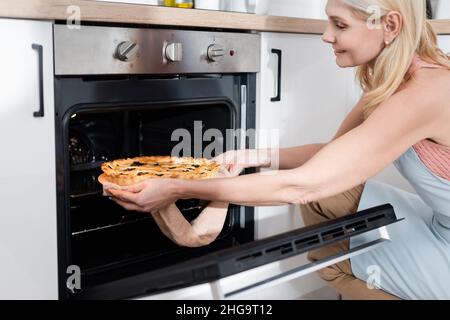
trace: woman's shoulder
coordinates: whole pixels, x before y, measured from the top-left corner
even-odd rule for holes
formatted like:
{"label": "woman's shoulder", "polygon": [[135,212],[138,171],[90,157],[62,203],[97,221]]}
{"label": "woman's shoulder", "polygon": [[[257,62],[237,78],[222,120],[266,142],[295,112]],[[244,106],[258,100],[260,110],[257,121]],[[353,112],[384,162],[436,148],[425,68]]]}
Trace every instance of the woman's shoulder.
{"label": "woman's shoulder", "polygon": [[450,109],[450,90],[448,90],[450,83],[450,71],[441,69],[421,69],[416,72],[413,78],[403,83],[396,93],[382,103],[377,108],[378,113],[384,114],[384,117],[397,117],[399,121],[407,121],[407,119],[421,119],[421,122],[436,123],[436,120],[446,116],[446,111]]}
{"label": "woman's shoulder", "polygon": [[440,92],[447,92],[449,87],[450,81],[450,70],[443,68],[421,68],[415,72],[414,76],[408,83],[416,90],[421,88],[429,90],[429,89],[433,89],[433,92],[446,86],[447,90],[440,90]]}
{"label": "woman's shoulder", "polygon": [[408,95],[422,98],[418,100],[424,103],[429,102],[427,109],[432,105],[436,106],[436,111],[449,104],[450,98],[450,70],[446,69],[440,69],[422,68],[416,71],[413,78],[408,81],[403,87],[402,91]]}
{"label": "woman's shoulder", "polygon": [[414,78],[405,88],[405,96],[414,97],[417,112],[422,113],[424,116],[433,118],[435,124],[429,137],[440,143],[446,145],[450,145],[450,137],[448,134],[450,131],[450,70],[446,69],[430,69],[424,68],[419,70],[415,73]]}

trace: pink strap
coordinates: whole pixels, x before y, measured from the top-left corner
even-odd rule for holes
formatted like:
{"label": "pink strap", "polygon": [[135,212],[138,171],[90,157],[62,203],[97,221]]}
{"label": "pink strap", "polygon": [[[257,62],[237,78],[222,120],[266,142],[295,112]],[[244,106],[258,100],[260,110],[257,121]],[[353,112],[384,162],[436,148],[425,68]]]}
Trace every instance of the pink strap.
{"label": "pink strap", "polygon": [[422,59],[416,54],[414,57],[410,67],[408,71],[409,74],[411,75],[419,69],[422,68],[429,68],[436,69],[440,68],[443,69],[444,67],[440,65],[428,63]]}

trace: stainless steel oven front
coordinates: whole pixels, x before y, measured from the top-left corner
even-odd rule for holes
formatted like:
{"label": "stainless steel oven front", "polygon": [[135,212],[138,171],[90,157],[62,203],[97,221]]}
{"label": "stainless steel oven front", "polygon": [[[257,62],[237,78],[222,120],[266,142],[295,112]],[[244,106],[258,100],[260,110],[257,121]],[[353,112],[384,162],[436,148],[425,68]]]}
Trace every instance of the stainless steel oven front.
{"label": "stainless steel oven front", "polygon": [[[65,25],[55,25],[55,85],[58,203],[60,298],[88,297],[103,298],[104,294],[95,292],[94,288],[122,279],[144,274],[213,252],[254,241],[253,208],[230,206],[225,226],[220,236],[212,245],[197,249],[182,248],[172,243],[162,235],[150,215],[128,212],[102,196],[102,189],[97,180],[102,162],[112,159],[145,155],[169,155],[180,141],[172,135],[178,130],[188,133],[192,140],[178,155],[201,157],[209,144],[220,145],[211,155],[233,148],[244,148],[249,141],[229,134],[237,129],[252,129],[255,125],[256,73],[259,69],[259,35],[253,34],[84,26],[79,30],[69,30]],[[130,291],[121,289],[112,295],[117,298],[135,296],[177,286],[193,284],[192,280],[172,281],[164,285],[150,282],[136,287]],[[195,219],[205,204],[194,199],[176,203],[188,220]],[[75,265],[81,272],[81,290],[66,285],[66,269]],[[213,138],[204,136],[212,129],[216,133]]]}

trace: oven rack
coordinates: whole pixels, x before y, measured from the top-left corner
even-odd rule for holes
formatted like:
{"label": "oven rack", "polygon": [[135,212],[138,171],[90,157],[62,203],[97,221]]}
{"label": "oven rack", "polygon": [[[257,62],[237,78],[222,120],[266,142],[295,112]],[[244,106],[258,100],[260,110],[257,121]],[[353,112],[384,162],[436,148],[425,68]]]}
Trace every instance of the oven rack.
{"label": "oven rack", "polygon": [[71,169],[69,169],[73,172],[83,171],[87,171],[97,169],[99,169],[104,162],[107,162],[107,160],[103,160],[105,161],[98,161],[90,162],[79,164],[71,165]]}
{"label": "oven rack", "polygon": [[150,214],[149,216],[136,217],[135,219],[117,223],[100,226],[73,232],[70,234],[73,236],[82,235],[88,233],[109,229],[117,227],[120,227],[134,223],[140,222],[152,219],[153,219]]}
{"label": "oven rack", "polygon": [[[137,214],[133,212],[129,213],[118,218],[117,216],[115,219],[112,217],[111,219],[119,222],[112,222],[112,223],[105,221],[104,223],[89,227],[82,230],[73,231],[70,235],[75,236],[90,233],[113,228],[120,227],[134,223],[143,222],[149,220],[153,220],[153,218],[150,214],[146,215],[142,214]],[[188,216],[193,213],[202,211],[203,207],[200,203],[200,205],[196,205],[183,208],[179,209],[183,215]]]}

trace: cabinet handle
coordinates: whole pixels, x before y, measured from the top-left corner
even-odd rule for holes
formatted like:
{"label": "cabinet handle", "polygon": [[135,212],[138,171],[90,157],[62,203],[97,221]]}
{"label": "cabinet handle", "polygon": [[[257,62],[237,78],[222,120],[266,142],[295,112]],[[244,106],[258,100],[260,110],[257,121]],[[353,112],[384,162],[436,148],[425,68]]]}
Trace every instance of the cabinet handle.
{"label": "cabinet handle", "polygon": [[271,52],[277,55],[278,59],[278,65],[277,84],[277,94],[275,97],[271,98],[271,101],[274,102],[281,101],[281,88],[282,68],[282,50],[278,49],[272,49]]}
{"label": "cabinet handle", "polygon": [[39,110],[34,112],[33,111],[33,116],[36,117],[44,117],[44,102],[43,81],[43,46],[38,44],[32,44],[32,49],[37,50],[38,54],[39,64]]}

